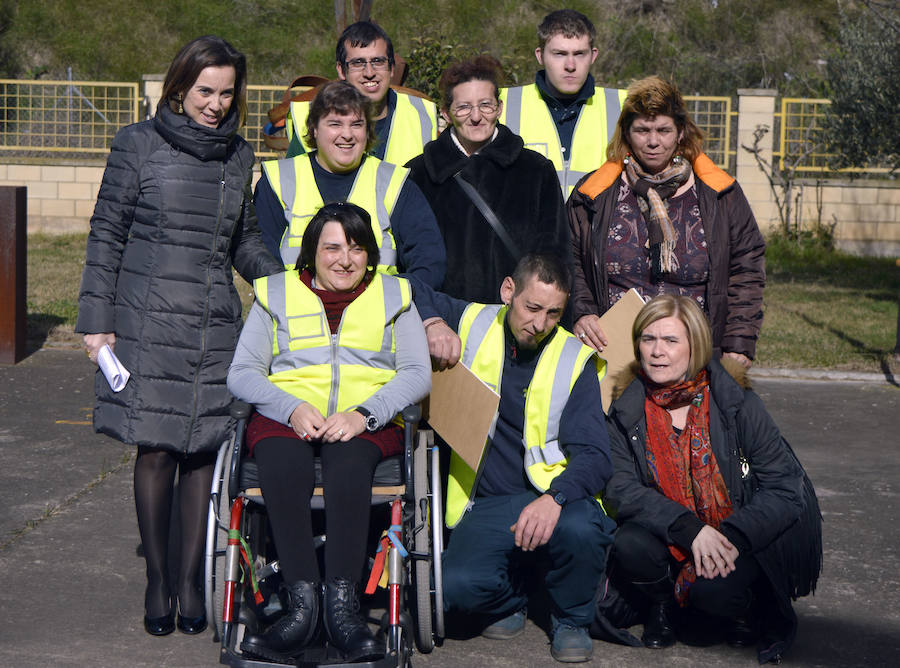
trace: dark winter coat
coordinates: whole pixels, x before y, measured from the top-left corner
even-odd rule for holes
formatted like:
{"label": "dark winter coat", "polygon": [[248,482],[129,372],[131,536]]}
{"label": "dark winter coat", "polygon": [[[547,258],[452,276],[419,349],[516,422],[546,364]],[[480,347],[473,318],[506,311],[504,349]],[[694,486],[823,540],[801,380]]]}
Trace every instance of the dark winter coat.
{"label": "dark winter coat", "polygon": [[[797,535],[798,519],[808,511],[804,494],[805,474],[759,397],[750,388],[743,367],[731,360],[713,361],[707,367],[710,380],[709,424],[711,445],[731,500],[733,512],[722,524],[723,531],[737,531],[745,540],[773,587],[785,625],[785,633],[777,652],[785,651],[795,635],[796,619],[791,608],[790,596],[807,594],[813,588],[821,565],[820,535]],[[646,463],[647,428],[644,411],[645,385],[632,366],[617,379],[607,420],[614,471],[604,495],[605,507],[618,523],[635,522],[668,545],[676,543],[669,532],[676,520],[691,511],[664,496],[652,486]],[[748,459],[759,486],[751,499],[745,498],[739,451]],[[817,506],[809,509],[817,524],[819,520]],[[806,578],[806,584],[792,584]]]}
{"label": "dark winter coat", "polygon": [[[470,302],[497,303],[502,279],[512,273],[520,257],[513,256],[453,177],[457,172],[475,188],[495,213],[522,254],[538,250],[568,253],[568,233],[563,202],[555,170],[551,162],[536,152],[526,149],[521,138],[499,124],[497,137],[473,156],[466,157],[455,144],[449,127],[435,140],[426,145],[423,154],[409,161],[410,178],[418,185],[434,212],[446,246],[447,269],[442,291],[455,298]],[[422,312],[423,320],[435,314]]]}
{"label": "dark winter coat", "polygon": [[230,398],[224,382],[241,327],[241,303],[232,280],[232,265],[248,280],[283,270],[261,243],[250,196],[250,180],[254,157],[251,147],[237,135],[237,115],[232,113],[218,129],[205,128],[163,107],[155,119],[125,127],[114,138],[91,223],[80,296],[76,332],[116,334],[115,353],[132,375],[122,392],[113,393],[101,372],[96,377],[95,429],[130,444],[159,447],[186,453],[214,450],[226,436]]}
{"label": "dark winter coat", "polygon": [[[749,204],[740,187],[733,178],[715,166],[704,154],[693,163],[701,218],[709,255],[709,276],[707,288],[707,311],[712,326],[713,344],[716,356],[723,352],[737,352],[753,359],[763,317],[762,303],[765,280],[765,244]],[[574,321],[587,314],[603,315],[609,307],[608,277],[605,257],[610,223],[614,214],[622,169],[621,163],[607,162],[599,169],[578,182],[567,204],[575,266],[575,280],[571,298]]]}

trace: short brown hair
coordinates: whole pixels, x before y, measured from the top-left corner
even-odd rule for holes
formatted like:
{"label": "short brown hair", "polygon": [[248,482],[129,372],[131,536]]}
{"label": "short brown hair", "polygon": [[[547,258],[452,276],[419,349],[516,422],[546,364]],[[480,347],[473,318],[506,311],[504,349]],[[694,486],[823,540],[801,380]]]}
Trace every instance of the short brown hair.
{"label": "short brown hair", "polygon": [[683,133],[679,146],[679,153],[691,163],[702,153],[702,132],[694,123],[687,112],[684,100],[675,84],[664,80],[657,76],[651,76],[635,82],[630,86],[617,123],[614,135],[607,148],[607,159],[611,161],[622,161],[627,154],[631,152],[627,137],[634,120],[640,116],[654,117],[659,116],[669,116],[673,118],[678,132]]}
{"label": "short brown hair", "polygon": [[540,49],[544,49],[545,45],[553,36],[560,34],[567,38],[573,38],[588,35],[590,47],[593,48],[596,38],[596,30],[593,24],[584,14],[570,9],[560,9],[552,12],[546,16],[538,27],[537,34]]}
{"label": "short brown hair", "polygon": [[499,83],[502,78],[502,66],[497,59],[489,55],[484,54],[470,60],[454,63],[445,70],[439,79],[439,86],[442,108],[448,112],[453,99],[453,91],[456,86],[474,80],[487,81],[493,85],[495,99],[499,102]]}
{"label": "short brown hair", "polygon": [[712,355],[712,335],[708,319],[696,302],[688,297],[681,295],[664,294],[655,297],[646,303],[635,318],[632,329],[633,346],[635,358],[640,362],[640,338],[644,330],[653,323],[667,317],[676,317],[683,323],[686,329],[691,352],[687,375],[688,379],[694,378],[700,371],[708,365]]}
{"label": "short brown hair", "polygon": [[376,139],[370,101],[363,94],[346,81],[341,80],[324,83],[310,104],[308,115],[306,121],[306,132],[303,138],[310,147],[317,148],[314,130],[322,118],[332,112],[341,115],[359,115],[365,120],[367,141],[365,149],[367,153],[376,143]]}
{"label": "short brown hair", "polygon": [[185,45],[174,58],[167,71],[160,100],[157,107],[157,112],[166,103],[172,111],[177,111],[178,107],[203,70],[208,67],[233,67],[235,71],[235,84],[234,99],[226,118],[235,112],[239,114],[240,126],[245,124],[247,113],[246,92],[247,88],[246,77],[246,60],[244,55],[220,37],[207,35],[195,39]]}
{"label": "short brown hair", "polygon": [[571,291],[572,279],[572,274],[568,264],[558,254],[545,252],[531,252],[522,257],[517,264],[512,275],[512,279],[515,285],[514,295],[518,295],[524,290],[532,277],[545,284],[553,285],[568,295]]}

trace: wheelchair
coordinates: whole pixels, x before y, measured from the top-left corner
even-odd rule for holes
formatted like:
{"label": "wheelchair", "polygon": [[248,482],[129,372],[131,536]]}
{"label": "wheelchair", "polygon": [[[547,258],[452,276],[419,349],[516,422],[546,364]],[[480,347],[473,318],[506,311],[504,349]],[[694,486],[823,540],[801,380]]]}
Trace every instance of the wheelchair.
{"label": "wheelchair", "polygon": [[[431,430],[417,430],[421,410],[413,405],[401,411],[404,422],[404,453],[381,460],[374,473],[371,505],[390,507],[390,525],[373,562],[387,573],[387,602],[381,625],[385,656],[375,661],[346,663],[326,646],[308,647],[294,664],[306,668],[314,666],[369,668],[408,668],[414,649],[427,654],[444,636],[441,559],[443,544],[443,516],[438,448]],[[214,632],[214,641],[220,642],[220,663],[237,668],[259,668],[284,665],[241,654],[240,645],[245,633],[261,631],[264,618],[278,612],[279,602],[272,582],[278,579],[279,567],[268,533],[264,499],[259,488],[255,461],[243,455],[244,434],[252,406],[236,401],[230,410],[236,426],[231,436],[218,451],[211,490],[204,570],[207,617]],[[313,509],[324,509],[319,465],[316,457],[316,489],[310,503]],[[316,536],[316,546],[321,546],[328,537]]]}

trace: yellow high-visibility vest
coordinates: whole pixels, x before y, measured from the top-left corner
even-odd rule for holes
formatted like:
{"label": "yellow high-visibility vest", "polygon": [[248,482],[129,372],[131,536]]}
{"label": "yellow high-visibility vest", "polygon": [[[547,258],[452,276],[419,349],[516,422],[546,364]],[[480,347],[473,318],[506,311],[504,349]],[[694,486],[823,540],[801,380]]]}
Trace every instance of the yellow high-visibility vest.
{"label": "yellow high-visibility vest", "polygon": [[[306,154],[292,158],[262,162],[262,168],[284,210],[287,225],[280,244],[281,258],[286,269],[292,269],[297,262],[304,232],[311,218],[324,204],[315,181],[310,155]],[[396,273],[397,256],[396,245],[391,229],[390,217],[409,170],[367,155],[360,166],[348,197],[349,201],[365,209],[371,216],[372,228],[379,245],[380,256],[378,270],[387,273]]]}
{"label": "yellow high-visibility vest", "polygon": [[[596,364],[599,380],[606,374],[606,364],[593,349],[583,344],[572,334],[559,327],[541,352],[531,381],[526,389],[525,418],[523,437],[523,465],[529,481],[540,492],[546,491],[553,479],[566,468],[567,459],[558,441],[560,420],[573,386],[589,360]],[[459,325],[459,334],[463,349],[461,360],[477,377],[499,393],[505,355],[504,322],[508,306],[472,304],[465,309]],[[456,525],[470,506],[478,473],[469,467],[456,453],[451,453],[445,520],[450,529]],[[495,415],[485,450],[489,447],[497,419]]]}
{"label": "yellow high-visibility vest", "polygon": [[[396,92],[396,104],[391,119],[386,142],[384,160],[393,164],[402,165],[423,152],[424,145],[437,138],[437,109],[433,102],[425,98]],[[314,150],[305,142],[306,122],[309,110],[310,101],[293,101],[290,106],[288,118],[285,125],[289,142],[295,133],[307,152]]]}
{"label": "yellow high-visibility vest", "polygon": [[501,89],[500,95],[504,105],[500,120],[513,132],[522,137],[526,148],[536,151],[551,160],[556,168],[563,195],[567,199],[579,179],[598,168],[605,160],[607,145],[612,138],[621,109],[627,94],[627,90],[596,87],[594,94],[581,107],[574,132],[569,156],[564,156],[556,125],[536,83],[526,86]]}
{"label": "yellow high-visibility vest", "polygon": [[400,313],[409,309],[411,301],[411,290],[407,279],[375,273],[368,287],[345,308],[337,334],[331,334],[324,307],[319,297],[301,281],[296,270],[254,280],[256,299],[273,318],[273,358],[268,378],[278,388],[314,406],[326,417],[334,413],[350,410],[363,403],[396,375],[394,324]]}

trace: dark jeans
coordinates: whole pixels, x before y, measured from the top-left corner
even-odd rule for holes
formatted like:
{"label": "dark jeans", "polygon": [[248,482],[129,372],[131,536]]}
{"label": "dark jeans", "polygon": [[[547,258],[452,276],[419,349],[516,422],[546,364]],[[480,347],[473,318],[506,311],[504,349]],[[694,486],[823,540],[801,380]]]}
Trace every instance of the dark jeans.
{"label": "dark jeans", "polygon": [[[664,542],[636,523],[626,522],[617,529],[612,554],[618,572],[637,584],[656,582],[670,575],[676,576],[680,567]],[[690,588],[688,601],[689,605],[714,616],[729,618],[740,615],[746,611],[751,600],[751,588],[762,573],[757,562],[751,555],[740,554],[735,563],[736,569],[726,577],[717,577],[710,579],[698,577]]]}
{"label": "dark jeans", "polygon": [[[523,552],[515,546],[514,535],[510,530],[524,507],[538,497],[533,491],[517,495],[476,498],[473,506],[452,531],[448,546],[443,555],[443,591],[446,610],[480,613],[498,619],[514,613],[526,605],[527,597],[521,582],[515,574]],[[567,504],[563,509],[550,541],[535,552],[548,562],[545,584],[554,608],[553,614],[562,622],[581,627],[589,626],[594,616],[597,585],[604,571],[606,554],[611,543],[614,525],[594,499],[584,499]]]}

